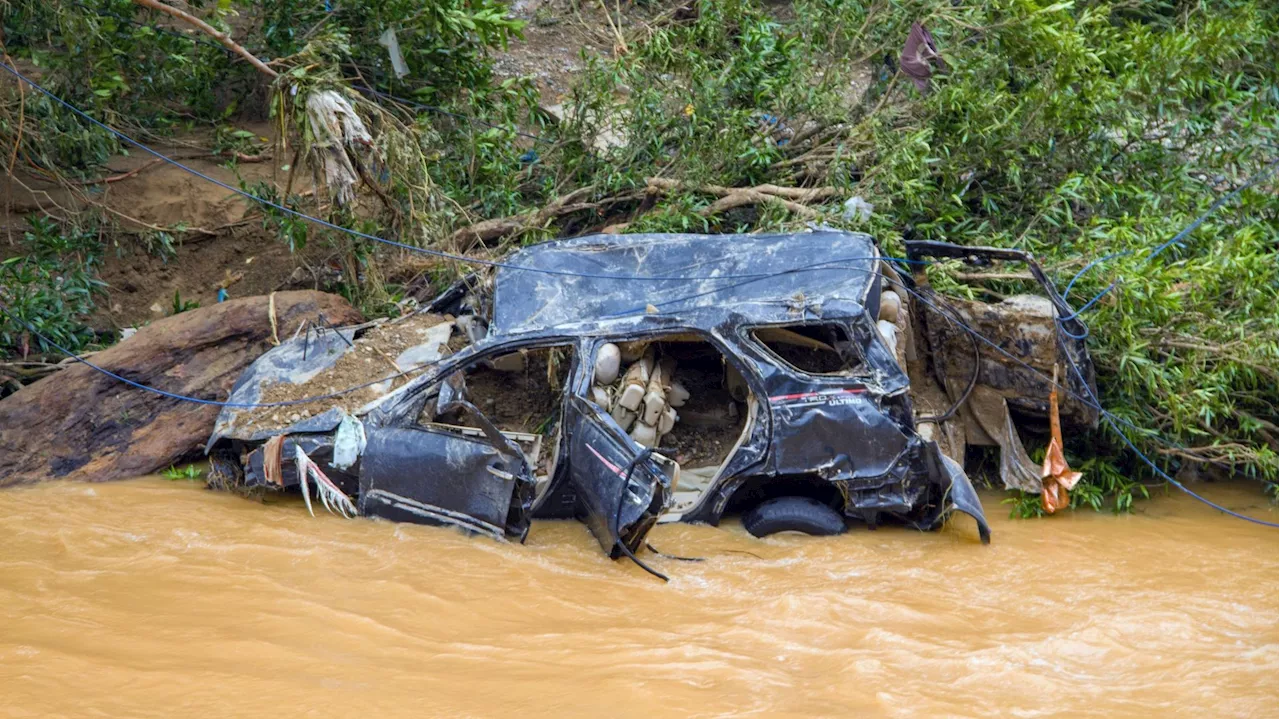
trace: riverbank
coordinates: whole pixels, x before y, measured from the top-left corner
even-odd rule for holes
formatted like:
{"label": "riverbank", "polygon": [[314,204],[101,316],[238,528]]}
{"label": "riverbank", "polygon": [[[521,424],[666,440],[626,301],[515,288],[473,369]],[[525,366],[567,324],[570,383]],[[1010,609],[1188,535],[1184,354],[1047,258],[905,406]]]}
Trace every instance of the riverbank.
{"label": "riverbank", "polygon": [[[655,559],[673,580],[664,586],[630,564],[609,562],[579,522],[536,522],[526,547],[468,538],[448,529],[310,516],[292,499],[263,505],[200,489],[202,483],[153,478],[109,484],[55,483],[0,492],[0,627],[0,714],[7,716],[176,715],[345,717],[357,712],[383,716],[584,714],[694,716],[753,713],[772,716],[1273,716],[1279,682],[1275,533],[1222,515],[1183,495],[1157,496],[1127,516],[1079,510],[1039,521],[1010,520],[998,493],[984,495],[994,543],[980,548],[963,525],[928,534],[893,528],[823,539],[784,536],[755,541],[738,526],[660,525],[650,539],[664,553],[708,557],[701,564]],[[1227,507],[1275,522],[1276,507],[1248,483],[1196,487]]]}

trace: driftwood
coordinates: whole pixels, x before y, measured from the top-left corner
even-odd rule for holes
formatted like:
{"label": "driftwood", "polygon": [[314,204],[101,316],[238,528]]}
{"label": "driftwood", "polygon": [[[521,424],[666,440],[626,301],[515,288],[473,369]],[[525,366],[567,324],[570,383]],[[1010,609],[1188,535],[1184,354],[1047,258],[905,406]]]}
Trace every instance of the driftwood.
{"label": "driftwood", "polygon": [[[220,407],[168,398],[131,387],[77,362],[0,400],[0,487],[61,478],[94,481],[121,479],[155,472],[200,449],[211,432]],[[178,394],[210,400],[224,400],[241,371],[270,347],[269,299],[261,296],[238,299],[178,314],[143,327],[132,337],[94,355],[89,361],[136,382]],[[306,322],[341,325],[362,321],[358,312],[342,297],[311,291],[277,293],[273,298],[279,335],[289,335]]]}

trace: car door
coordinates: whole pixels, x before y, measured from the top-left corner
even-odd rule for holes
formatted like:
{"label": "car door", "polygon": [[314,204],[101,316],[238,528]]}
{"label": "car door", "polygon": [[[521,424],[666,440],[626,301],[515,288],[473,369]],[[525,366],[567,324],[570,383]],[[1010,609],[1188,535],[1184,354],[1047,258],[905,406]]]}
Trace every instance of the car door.
{"label": "car door", "polygon": [[[880,477],[890,470],[908,448],[909,439],[893,416],[883,406],[882,396],[888,388],[905,386],[905,377],[885,348],[873,340],[874,327],[868,330],[847,320],[829,320],[751,327],[747,348],[758,357],[773,423],[769,470],[774,475],[815,473],[826,479],[839,480]],[[833,331],[835,338],[825,350],[808,357],[803,344],[793,344],[802,351],[784,354],[784,342],[770,340],[763,334],[766,330],[783,333],[805,341],[799,333],[813,329],[813,336]],[[836,365],[823,367],[796,364],[802,360],[821,362],[819,357],[836,359]],[[842,353],[833,349],[843,345]]]}
{"label": "car door", "polygon": [[565,420],[568,431],[569,477],[574,486],[585,521],[605,552],[613,559],[623,554],[623,543],[631,553],[637,550],[644,538],[671,501],[671,488],[679,466],[660,454],[650,453],[631,439],[603,409],[580,395],[571,394],[566,399]]}
{"label": "car door", "polygon": [[481,533],[523,541],[528,532],[535,485],[533,472],[520,448],[503,434],[473,405],[465,399],[460,371],[441,383],[437,399],[440,413],[461,411],[473,419],[478,429],[460,428],[454,431],[412,424],[371,428],[360,468],[360,509],[363,514],[417,523],[450,525]]}

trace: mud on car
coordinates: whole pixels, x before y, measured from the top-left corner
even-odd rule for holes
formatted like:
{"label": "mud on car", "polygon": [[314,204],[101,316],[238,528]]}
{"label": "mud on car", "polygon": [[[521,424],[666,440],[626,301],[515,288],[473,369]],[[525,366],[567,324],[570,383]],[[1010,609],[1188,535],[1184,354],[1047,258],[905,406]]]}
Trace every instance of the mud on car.
{"label": "mud on car", "polygon": [[717,523],[728,513],[740,513],[747,530],[759,537],[784,530],[834,535],[854,521],[874,527],[886,521],[934,531],[955,511],[971,517],[984,544],[991,535],[978,498],[960,463],[918,429],[907,368],[928,336],[904,287],[928,288],[884,259],[870,236],[835,230],[783,235],[598,235],[541,244],[514,253],[499,268],[467,277],[412,315],[348,328],[304,327],[260,358],[239,380],[225,409],[207,446],[235,484],[301,492],[341,512],[448,526],[523,542],[534,518],[581,518],[610,557],[636,552],[655,523],[670,521]]}

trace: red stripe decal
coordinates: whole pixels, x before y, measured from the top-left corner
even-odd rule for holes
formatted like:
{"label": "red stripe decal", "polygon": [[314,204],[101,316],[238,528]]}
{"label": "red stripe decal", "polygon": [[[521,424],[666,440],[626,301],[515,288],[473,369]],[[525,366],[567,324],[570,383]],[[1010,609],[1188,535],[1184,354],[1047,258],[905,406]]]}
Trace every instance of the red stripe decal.
{"label": "red stripe decal", "polygon": [[594,447],[587,443],[587,449],[608,468],[615,474],[621,477],[623,474],[622,469],[618,466],[612,463],[599,453]]}
{"label": "red stripe decal", "polygon": [[784,402],[805,399],[811,399],[826,396],[845,394],[859,394],[865,392],[865,388],[842,388],[840,389],[828,390],[782,395],[769,397],[770,403]]}

